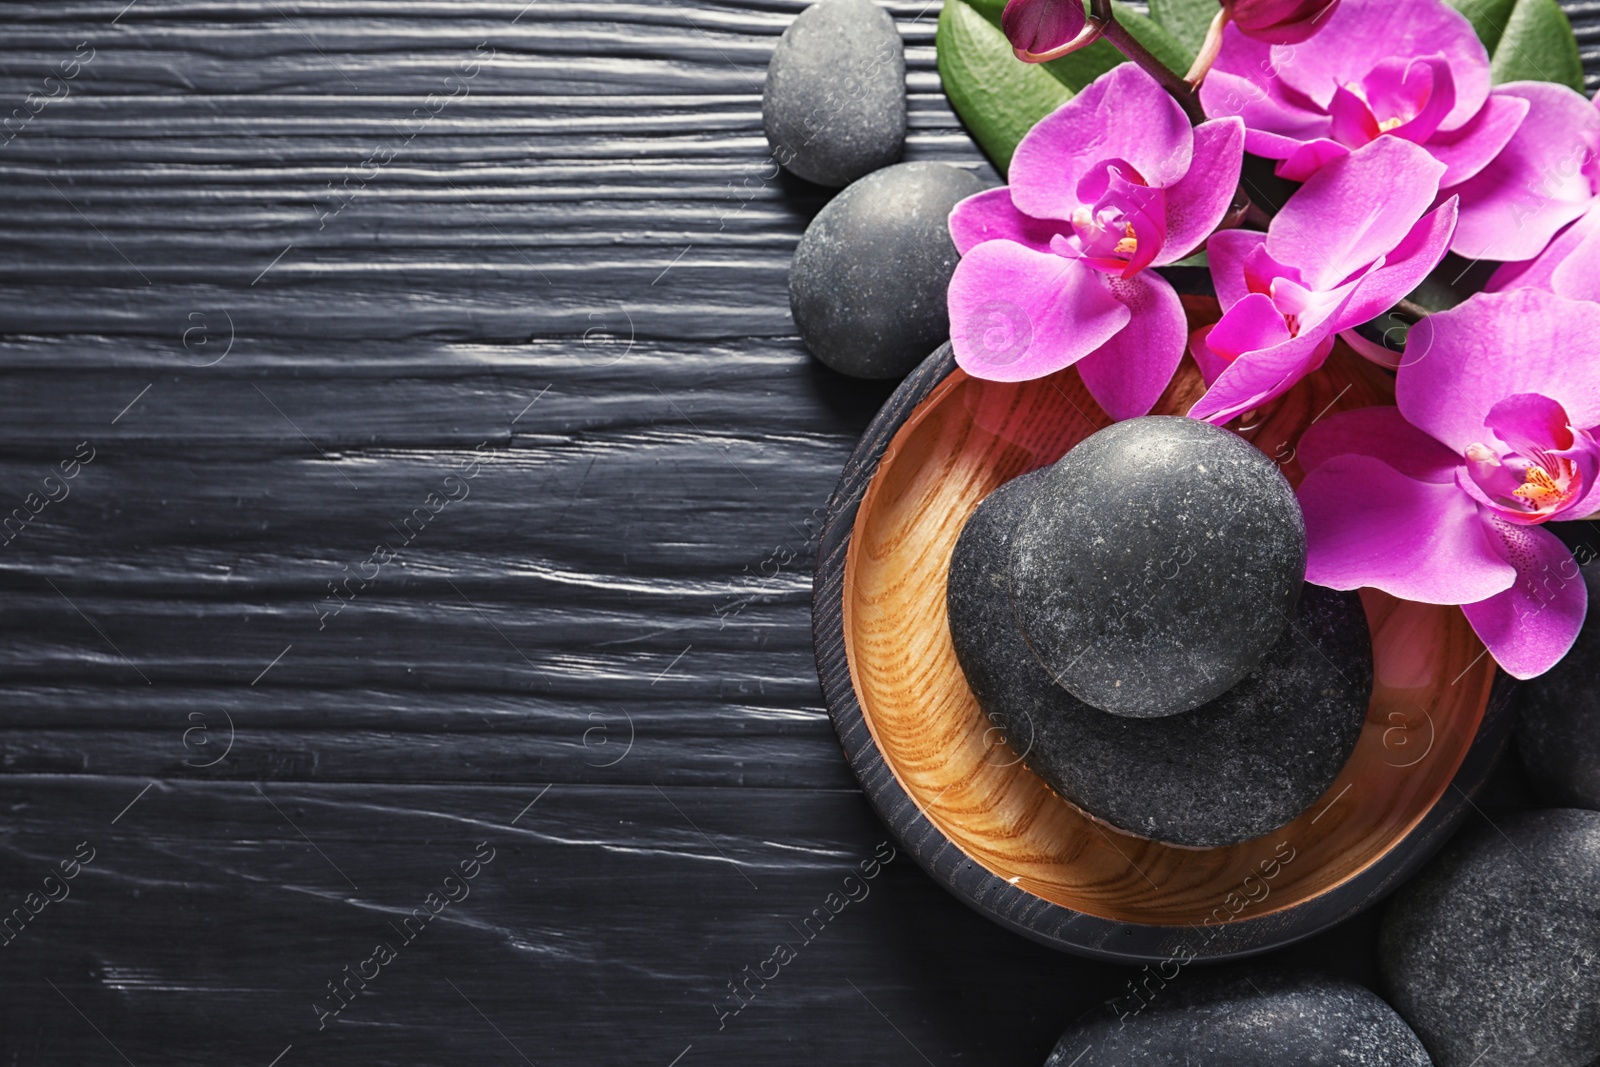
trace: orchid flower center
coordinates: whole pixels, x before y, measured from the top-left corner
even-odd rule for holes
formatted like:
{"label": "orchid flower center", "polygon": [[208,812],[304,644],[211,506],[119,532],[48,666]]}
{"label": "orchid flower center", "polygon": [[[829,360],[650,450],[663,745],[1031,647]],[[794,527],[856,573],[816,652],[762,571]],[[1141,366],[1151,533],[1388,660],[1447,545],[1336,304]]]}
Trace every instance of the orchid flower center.
{"label": "orchid flower center", "polygon": [[1577,462],[1542,450],[1526,457],[1515,453],[1501,455],[1481,442],[1469,446],[1465,454],[1469,471],[1475,483],[1497,503],[1524,513],[1553,513],[1572,501],[1581,487],[1582,479]]}
{"label": "orchid flower center", "polygon": [[1456,95],[1452,70],[1443,56],[1419,58],[1390,57],[1377,64],[1361,81],[1338,84],[1329,105],[1332,139],[1355,149],[1389,133],[1422,144],[1430,139],[1454,107]]}
{"label": "orchid flower center", "polygon": [[[1138,249],[1138,236],[1132,224],[1125,221],[1124,217],[1113,211],[1103,212],[1097,215],[1087,206],[1080,206],[1073,214],[1072,221],[1075,231],[1086,248],[1091,248],[1100,254],[1118,257],[1124,260],[1130,260]],[[1110,246],[1108,253],[1105,247],[1109,242]]]}
{"label": "orchid flower center", "polygon": [[1124,160],[1105,160],[1088,170],[1077,186],[1078,204],[1069,215],[1073,233],[1053,239],[1051,248],[1059,254],[1078,258],[1104,272],[1127,278],[1150,265],[1161,251],[1166,238],[1166,205],[1164,189],[1148,185],[1142,174]]}
{"label": "orchid flower center", "polygon": [[1518,394],[1495,405],[1485,422],[1499,446],[1476,441],[1465,450],[1466,472],[1485,498],[1510,519],[1536,524],[1562,514],[1589,493],[1600,465],[1600,448],[1588,432],[1572,428],[1560,403],[1538,394]]}

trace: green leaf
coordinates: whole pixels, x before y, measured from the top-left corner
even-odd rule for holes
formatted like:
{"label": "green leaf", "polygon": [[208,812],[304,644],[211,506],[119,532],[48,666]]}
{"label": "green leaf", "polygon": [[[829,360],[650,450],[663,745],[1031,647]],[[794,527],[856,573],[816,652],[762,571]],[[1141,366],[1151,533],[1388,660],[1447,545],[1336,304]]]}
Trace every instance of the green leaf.
{"label": "green leaf", "polygon": [[1041,65],[1018,62],[999,27],[963,0],[946,0],[936,32],[937,63],[944,89],[952,105],[973,136],[1003,175],[1007,169],[1018,142],[1037,122],[1069,99],[1072,91]]}
{"label": "green leaf", "polygon": [[1569,22],[1556,0],[1449,0],[1452,6],[1466,15],[1491,55],[1491,77],[1495,84],[1524,80],[1549,81],[1583,91],[1583,71],[1578,45]]}
{"label": "green leaf", "polygon": [[1467,17],[1482,42],[1492,56],[1509,21],[1512,10],[1517,0],[1447,0],[1448,4]]}
{"label": "green leaf", "polygon": [[1220,10],[1219,0],[1149,0],[1150,17],[1159,26],[1170,33],[1188,53],[1191,61],[1197,56],[1212,22]]}

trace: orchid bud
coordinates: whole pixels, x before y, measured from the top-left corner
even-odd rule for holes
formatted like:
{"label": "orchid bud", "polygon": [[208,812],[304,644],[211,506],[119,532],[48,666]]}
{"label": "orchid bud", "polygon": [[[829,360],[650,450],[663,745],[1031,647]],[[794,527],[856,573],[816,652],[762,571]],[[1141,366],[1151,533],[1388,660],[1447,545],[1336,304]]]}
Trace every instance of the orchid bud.
{"label": "orchid bud", "polygon": [[1248,37],[1271,44],[1289,44],[1303,42],[1318,31],[1341,0],[1230,0],[1225,0],[1224,6],[1229,9],[1232,22]]}
{"label": "orchid bud", "polygon": [[1001,17],[1003,31],[1012,45],[1016,57],[1025,62],[1038,63],[1057,58],[1093,42],[1100,34],[1099,26],[1089,23],[1081,0],[1008,0]]}

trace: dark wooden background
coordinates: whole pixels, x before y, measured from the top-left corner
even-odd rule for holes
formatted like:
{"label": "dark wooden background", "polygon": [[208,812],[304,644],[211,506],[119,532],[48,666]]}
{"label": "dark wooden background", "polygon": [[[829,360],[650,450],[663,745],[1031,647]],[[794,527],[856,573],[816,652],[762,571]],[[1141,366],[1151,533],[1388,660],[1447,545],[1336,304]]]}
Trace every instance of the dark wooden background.
{"label": "dark wooden background", "polygon": [[[819,698],[809,641],[809,569],[822,506],[854,441],[887,391],[836,377],[809,360],[787,314],[787,261],[824,192],[771,172],[758,112],[764,64],[799,0],[676,3],[41,0],[0,5],[0,177],[0,517],[22,508],[0,549],[0,914],[9,914],[85,841],[96,858],[0,952],[0,1061],[9,1064],[793,1064],[1039,1064],[1062,1026],[1135,973],[1052,953],[987,923],[900,856],[738,1014],[726,984],[757,968],[886,836],[846,768]],[[908,156],[988,170],[941,97],[932,49],[935,4],[892,4],[908,45],[912,110]],[[1371,979],[1372,916],[1277,957]],[[495,852],[470,889],[407,945],[394,928],[485,841]],[[322,1030],[315,1006],[384,940],[398,955]],[[333,615],[329,586],[355,574],[354,598]],[[62,482],[61,463],[92,450],[93,460]],[[479,449],[472,480],[448,480]]]}

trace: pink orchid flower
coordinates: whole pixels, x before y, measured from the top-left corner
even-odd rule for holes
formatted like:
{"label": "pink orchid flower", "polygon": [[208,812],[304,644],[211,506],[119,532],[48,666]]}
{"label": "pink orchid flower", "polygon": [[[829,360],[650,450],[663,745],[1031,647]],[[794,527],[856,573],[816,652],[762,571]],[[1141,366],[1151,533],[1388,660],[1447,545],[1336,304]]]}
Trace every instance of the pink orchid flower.
{"label": "pink orchid flower", "polygon": [[1201,103],[1208,117],[1238,116],[1246,123],[1248,152],[1280,161],[1276,173],[1300,182],[1330,163],[1375,140],[1392,138],[1420,145],[1447,167],[1439,186],[1447,190],[1484,170],[1522,124],[1530,104],[1519,93],[1507,89],[1491,90],[1488,54],[1466,18],[1439,0],[1345,0],[1310,39],[1292,46],[1251,39],[1236,26],[1225,30],[1220,54],[1201,88]]}
{"label": "pink orchid flower", "polygon": [[1174,263],[1192,253],[1221,222],[1234,196],[1242,162],[1244,130],[1237,118],[1191,126],[1181,109],[1148,73],[1129,63],[1108,72],[1034,127],[1019,144],[1010,167],[1011,185],[977,194],[958,205],[950,217],[950,232],[962,256],[948,290],[953,349],[959,365],[976,377],[1008,382],[1034,379],[1075,364],[1089,392],[1114,419],[1147,414],[1173,376],[1184,352],[1188,327],[1181,303],[1171,284],[1147,268]]}
{"label": "pink orchid flower", "polygon": [[1221,230],[1209,240],[1208,253],[1215,286],[1224,313],[1219,323],[1195,332],[1189,348],[1210,388],[1189,412],[1190,416],[1220,425],[1281,395],[1325,361],[1339,333],[1376,317],[1411,292],[1445,255],[1455,225],[1457,208],[1453,198],[1429,212],[1445,167],[1420,147],[1399,139],[1383,139],[1324,167],[1292,196],[1267,231]]}
{"label": "pink orchid flower", "polygon": [[[1538,255],[1560,230],[1591,211],[1600,193],[1600,106],[1567,87],[1545,82],[1515,82],[1500,87],[1495,92],[1524,100],[1529,108],[1528,117],[1495,160],[1459,188],[1462,218],[1453,250],[1472,258],[1524,261]],[[1578,238],[1563,246],[1569,251]]]}
{"label": "pink orchid flower", "polygon": [[1586,610],[1586,590],[1570,551],[1540,524],[1549,520],[1583,518],[1600,507],[1595,478],[1600,469],[1600,378],[1592,359],[1600,347],[1600,306],[1525,288],[1511,293],[1476,295],[1455,309],[1430,316],[1411,331],[1406,364],[1398,371],[1396,405],[1335,414],[1313,425],[1301,438],[1297,455],[1309,473],[1299,489],[1308,535],[1307,581],[1337,589],[1377,588],[1407,600],[1437,604],[1458,604],[1499,665],[1518,678],[1538,676],[1562,658],[1580,630]]}
{"label": "pink orchid flower", "polygon": [[1246,36],[1256,40],[1276,44],[1291,44],[1305,41],[1322,28],[1340,4],[1340,0],[1223,0],[1223,7],[1232,23]]}
{"label": "pink orchid flower", "polygon": [[1001,17],[1002,28],[1018,59],[1032,63],[1051,61],[1098,39],[1099,29],[1088,22],[1082,0],[1008,0]]}

